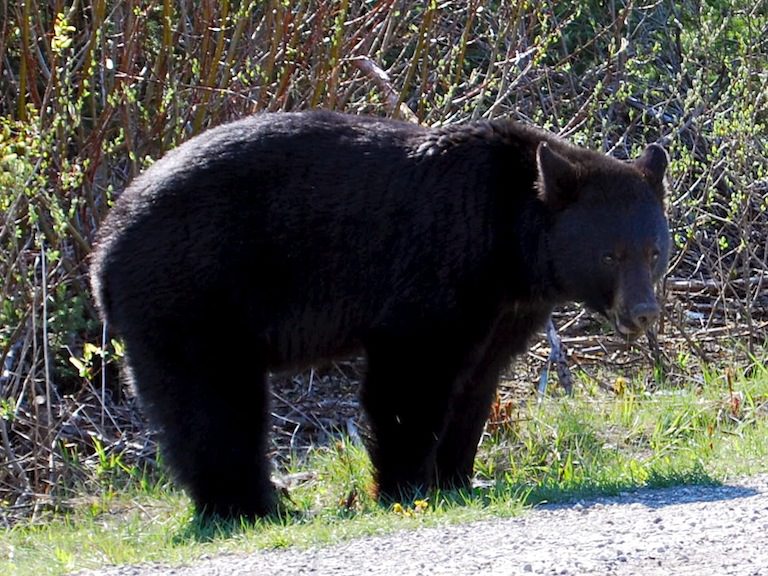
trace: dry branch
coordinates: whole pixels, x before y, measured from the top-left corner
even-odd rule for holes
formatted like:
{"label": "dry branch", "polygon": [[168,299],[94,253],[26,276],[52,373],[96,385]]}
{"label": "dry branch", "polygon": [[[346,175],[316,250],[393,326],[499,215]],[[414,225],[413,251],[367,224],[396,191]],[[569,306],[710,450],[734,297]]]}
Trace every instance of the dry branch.
{"label": "dry branch", "polygon": [[366,56],[356,56],[347,60],[373,82],[383,95],[390,111],[392,113],[414,123],[419,123],[418,118],[405,103],[401,101],[400,95],[392,85],[389,75],[382,69],[370,58]]}

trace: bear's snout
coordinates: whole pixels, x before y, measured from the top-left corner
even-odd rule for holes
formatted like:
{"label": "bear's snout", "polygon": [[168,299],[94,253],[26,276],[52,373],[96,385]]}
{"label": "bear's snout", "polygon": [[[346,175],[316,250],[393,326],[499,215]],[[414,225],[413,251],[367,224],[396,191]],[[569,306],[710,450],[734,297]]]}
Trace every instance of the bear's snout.
{"label": "bear's snout", "polygon": [[630,312],[630,318],[635,327],[640,331],[645,331],[654,323],[658,320],[660,314],[660,310],[658,305],[655,301],[639,303],[633,306]]}
{"label": "bear's snout", "polygon": [[622,310],[611,310],[608,315],[612,321],[616,330],[623,336],[631,340],[640,335],[650,328],[659,318],[660,314],[660,309],[658,304],[654,299],[633,304]]}

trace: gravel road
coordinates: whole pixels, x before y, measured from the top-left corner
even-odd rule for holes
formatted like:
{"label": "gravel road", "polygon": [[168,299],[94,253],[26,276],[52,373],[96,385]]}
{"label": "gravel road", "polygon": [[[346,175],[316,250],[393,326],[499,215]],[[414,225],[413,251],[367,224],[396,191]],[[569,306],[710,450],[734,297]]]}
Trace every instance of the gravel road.
{"label": "gravel road", "polygon": [[79,575],[132,576],[279,576],[312,575],[353,576],[419,576],[423,575],[458,576],[596,575],[605,576],[691,575],[704,576],[768,576],[768,474],[735,480],[721,487],[693,486],[628,492],[618,496],[555,506],[541,506],[514,518],[396,533],[380,537],[369,537],[317,549],[267,551],[246,555],[228,555],[199,561],[193,566],[172,568],[155,565],[120,567],[81,573]]}

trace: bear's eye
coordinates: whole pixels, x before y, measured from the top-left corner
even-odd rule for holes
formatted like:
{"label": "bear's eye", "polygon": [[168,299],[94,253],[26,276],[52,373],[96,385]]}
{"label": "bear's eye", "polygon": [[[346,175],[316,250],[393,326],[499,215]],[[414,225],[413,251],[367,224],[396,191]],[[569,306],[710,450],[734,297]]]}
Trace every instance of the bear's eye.
{"label": "bear's eye", "polygon": [[609,253],[607,253],[602,255],[601,260],[603,264],[604,265],[610,267],[614,266],[616,262],[616,258],[613,254]]}
{"label": "bear's eye", "polygon": [[653,264],[657,263],[660,257],[660,253],[658,249],[654,249],[651,254],[651,260]]}

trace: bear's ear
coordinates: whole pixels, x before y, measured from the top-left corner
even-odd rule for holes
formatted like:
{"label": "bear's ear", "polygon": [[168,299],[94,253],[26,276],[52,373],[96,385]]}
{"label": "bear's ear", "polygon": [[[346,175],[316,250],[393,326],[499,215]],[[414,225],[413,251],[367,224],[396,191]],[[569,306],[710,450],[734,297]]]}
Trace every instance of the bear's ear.
{"label": "bear's ear", "polygon": [[550,207],[556,209],[563,208],[575,200],[575,192],[579,175],[578,167],[573,164],[563,156],[556,152],[545,142],[541,142],[537,149],[537,161],[539,197]]}
{"label": "bear's ear", "polygon": [[652,144],[647,146],[643,154],[634,161],[635,166],[641,171],[648,182],[654,186],[663,189],[663,180],[669,160],[667,153],[664,148],[657,144]]}

